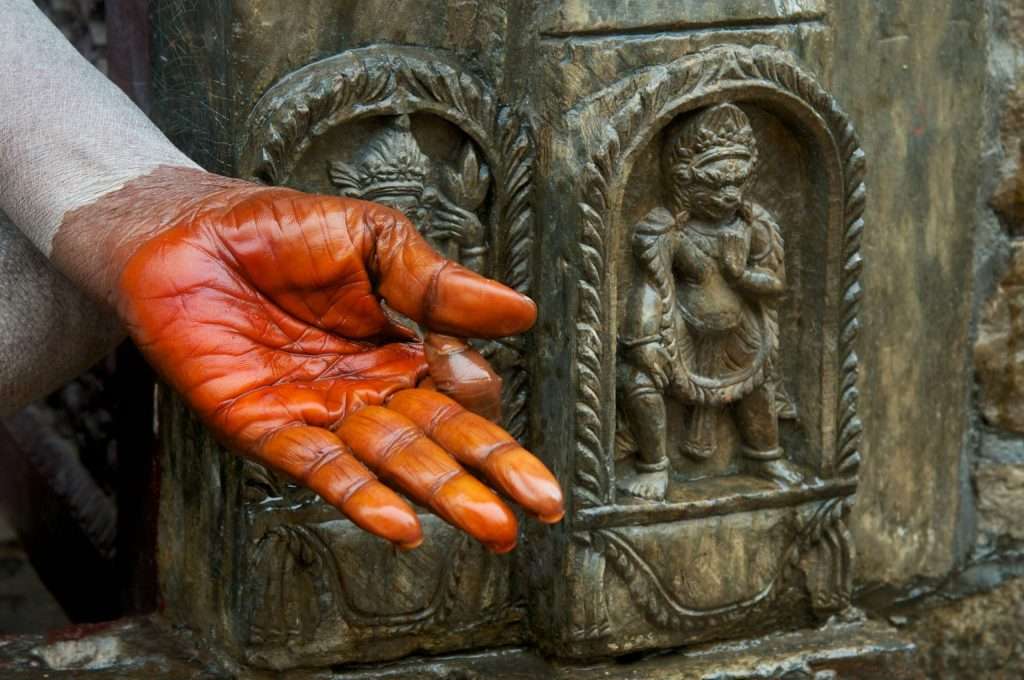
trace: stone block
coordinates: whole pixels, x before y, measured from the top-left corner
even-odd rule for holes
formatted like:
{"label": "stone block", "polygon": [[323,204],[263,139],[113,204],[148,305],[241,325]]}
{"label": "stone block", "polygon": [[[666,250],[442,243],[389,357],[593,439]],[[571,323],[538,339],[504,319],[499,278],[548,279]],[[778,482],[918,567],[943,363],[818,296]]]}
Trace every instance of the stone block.
{"label": "stone block", "polygon": [[945,680],[1017,680],[1024,676],[1024,579],[1015,579],[991,591],[919,611],[911,617],[906,633],[918,646],[918,660],[927,677]]}
{"label": "stone block", "polygon": [[977,496],[977,513],[978,531],[995,537],[1004,536],[1014,540],[1024,540],[1024,465],[983,463],[974,470],[974,483]]}
{"label": "stone block", "polygon": [[1011,256],[1009,266],[983,310],[974,352],[976,373],[979,386],[980,409],[986,421],[996,427],[1024,434],[1024,242],[1019,241],[1011,244]]}

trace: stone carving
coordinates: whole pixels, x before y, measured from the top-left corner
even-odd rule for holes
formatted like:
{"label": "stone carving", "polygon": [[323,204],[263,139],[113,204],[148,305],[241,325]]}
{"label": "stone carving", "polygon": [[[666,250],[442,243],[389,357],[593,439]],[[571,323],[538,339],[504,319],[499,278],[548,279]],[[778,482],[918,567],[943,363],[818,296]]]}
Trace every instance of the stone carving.
{"label": "stone carving", "polygon": [[457,166],[433,163],[421,149],[412,132],[408,114],[394,118],[369,140],[351,164],[338,160],[329,163],[329,177],[342,195],[382,203],[401,211],[412,220],[439,251],[476,271],[483,271],[486,251],[484,227],[475,211],[481,208],[490,185],[490,171],[487,165],[481,162],[471,142],[464,143]]}
{"label": "stone carving", "polygon": [[675,128],[668,136],[662,159],[668,206],[653,209],[633,229],[632,246],[642,272],[629,297],[630,302],[619,332],[623,366],[619,373],[621,407],[625,415],[619,427],[628,428],[635,445],[635,475],[619,482],[622,491],[645,498],[662,499],[666,491],[669,465],[665,400],[675,398],[691,405],[681,450],[696,460],[708,459],[716,450],[720,415],[731,407],[742,439],[741,449],[755,473],[793,485],[802,477],[783,457],[778,431],[777,392],[778,315],[775,306],[786,287],[782,232],[769,212],[748,197],[758,154],[756,140],[747,115],[727,102],[702,111]]}
{"label": "stone carving", "polygon": [[[532,212],[529,202],[532,157],[528,132],[510,108],[498,104],[488,86],[442,54],[423,49],[379,47],[348,51],[285,76],[262,97],[249,119],[248,137],[241,153],[242,175],[255,180],[381,202],[404,212],[440,251],[467,266],[527,293],[531,284],[528,259],[532,240]],[[244,463],[242,477],[247,517],[248,554],[244,578],[249,626],[247,659],[260,666],[287,667],[295,658],[364,659],[363,649],[445,648],[448,639],[475,640],[480,644],[516,641],[523,608],[510,589],[510,565],[433,517],[424,517],[425,544],[411,553],[397,553],[364,536],[314,495],[252,463]],[[525,440],[527,387],[524,338],[483,343],[479,348],[503,378],[503,424],[512,435]],[[337,147],[333,131],[361,125],[357,143]],[[398,647],[361,644],[371,640],[402,640]]]}
{"label": "stone carving", "polygon": [[[847,609],[850,600],[853,548],[846,522],[859,465],[856,340],[863,202],[863,156],[849,121],[824,90],[785,53],[772,48],[720,45],[632,74],[585,101],[573,114],[584,138],[579,207],[580,281],[576,322],[576,428],[565,591],[572,605],[552,647],[565,654],[581,655],[683,644],[806,623]],[[782,188],[792,199],[789,204],[776,198]]]}
{"label": "stone carving", "polygon": [[979,405],[986,422],[995,427],[1024,435],[1024,356],[1019,349],[1024,343],[1024,241],[1010,243],[1010,256],[1007,269],[983,309],[974,351],[976,373],[979,386]]}
{"label": "stone carving", "polygon": [[[497,561],[471,550],[435,521],[417,552],[384,554],[310,494],[258,469],[191,446],[201,430],[189,421],[168,427],[182,439],[165,447],[174,466],[164,478],[163,534],[180,558],[166,580],[179,619],[220,626],[235,655],[265,667],[323,667],[348,678],[475,675],[544,677],[515,646],[542,647],[553,673],[683,675],[741,675],[740,666],[761,678],[857,673],[847,660],[873,653],[853,624],[800,629],[828,619],[843,622],[853,557],[846,524],[859,459],[855,344],[862,202],[862,156],[848,120],[818,83],[781,50],[751,44],[785,45],[828,70],[837,24],[825,1],[724,3],[441,3],[425,12],[434,21],[361,12],[350,3],[316,3],[300,16],[264,0],[185,12],[163,11],[164,70],[199,69],[204,87],[162,100],[166,114],[188,119],[188,138],[233,171],[257,181],[386,201],[411,214],[424,234],[447,254],[536,296],[542,312],[532,339],[486,346],[504,366],[506,426],[552,464],[571,499],[565,522],[554,528],[523,522],[525,538],[515,553]],[[746,473],[734,416],[742,397],[706,407],[722,427],[712,432],[688,427],[701,401],[665,396],[665,448],[673,466],[659,499],[640,498],[629,490],[642,454],[619,374],[632,366],[621,341],[629,337],[630,295],[643,286],[643,263],[633,251],[637,228],[658,207],[672,215],[662,167],[674,133],[721,104],[740,110],[754,133],[758,162],[742,201],[763,208],[768,235],[784,237],[775,272],[785,288],[780,297],[742,299],[760,331],[776,326],[756,379],[774,391],[778,445],[804,478],[785,484]],[[683,451],[689,429],[709,436],[693,439],[713,456],[698,460]],[[749,640],[695,653],[684,646],[733,637]],[[418,657],[390,667],[358,664],[407,655]],[[683,651],[621,658],[645,650],[673,648]],[[706,378],[713,371],[690,364],[688,375]],[[690,283],[672,270],[675,291]],[[823,650],[814,658],[801,652],[808,644]],[[731,287],[721,256],[714,266]],[[536,152],[525,122],[535,124]],[[451,650],[477,650],[445,659]]]}
{"label": "stone carving", "polygon": [[[820,394],[834,414],[835,441],[823,444],[828,456],[820,461],[818,472],[824,477],[856,475],[862,426],[857,413],[857,357],[854,347],[858,328],[857,313],[860,302],[861,238],[863,227],[863,155],[850,123],[827,93],[785,53],[769,47],[747,48],[725,44],[678,60],[666,68],[652,69],[628,79],[635,91],[627,87],[610,88],[609,99],[618,99],[620,108],[597,137],[602,140],[586,163],[581,190],[581,275],[576,328],[577,385],[575,475],[573,491],[577,510],[613,503],[615,496],[614,452],[616,435],[614,412],[609,413],[616,380],[610,365],[614,359],[611,317],[613,313],[607,275],[612,256],[609,247],[627,179],[620,166],[636,154],[666,125],[687,108],[696,108],[701,99],[721,99],[733,92],[742,99],[781,97],[803,123],[808,116],[818,116],[827,128],[815,133],[826,135],[829,147],[820,157],[836,197],[829,199],[828,233],[825,238],[834,242],[839,264],[829,275],[836,292],[829,302],[837,308],[832,326],[838,346],[837,370],[827,375],[836,380],[836,395]],[[791,403],[785,398],[773,406],[775,412],[793,416]],[[643,453],[656,459],[659,441]],[[771,218],[763,210],[758,212],[759,222]],[[763,372],[765,383],[774,381],[770,371]],[[691,390],[697,392],[697,380]]]}

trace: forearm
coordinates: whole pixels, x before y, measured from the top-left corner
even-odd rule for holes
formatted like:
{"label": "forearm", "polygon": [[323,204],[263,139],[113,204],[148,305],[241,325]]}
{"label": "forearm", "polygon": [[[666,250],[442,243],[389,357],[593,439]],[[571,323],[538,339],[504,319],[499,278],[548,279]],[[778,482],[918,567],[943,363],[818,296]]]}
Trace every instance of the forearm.
{"label": "forearm", "polygon": [[90,224],[73,224],[71,218],[127,185],[162,169],[198,172],[199,168],[173,146],[133,103],[115,86],[83,59],[29,0],[0,0],[0,63],[4,64],[0,85],[0,193],[0,206],[17,226],[64,274],[96,298],[106,298],[108,281],[96,272],[123,224],[116,220],[104,221],[93,211]]}
{"label": "forearm", "polygon": [[123,334],[113,314],[88,298],[50,265],[34,246],[0,213],[0,416],[11,414],[33,400],[41,398],[90,366],[117,344]]}
{"label": "forearm", "polygon": [[736,281],[736,285],[739,289],[755,296],[775,296],[783,294],[785,285],[782,278],[770,270],[763,268],[746,269]]}

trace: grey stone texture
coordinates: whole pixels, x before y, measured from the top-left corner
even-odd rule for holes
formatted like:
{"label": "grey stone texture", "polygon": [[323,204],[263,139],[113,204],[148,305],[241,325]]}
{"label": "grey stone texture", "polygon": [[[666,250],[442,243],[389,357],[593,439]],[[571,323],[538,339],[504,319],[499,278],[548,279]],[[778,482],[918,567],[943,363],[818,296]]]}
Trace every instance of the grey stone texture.
{"label": "grey stone texture", "polygon": [[[1024,366],[1024,257],[1022,253],[1020,44],[1024,12],[1014,0],[729,2],[572,0],[513,3],[433,0],[388,3],[297,0],[293,3],[156,1],[156,111],[163,126],[192,156],[213,170],[332,192],[326,163],[359,157],[353,141],[385,117],[409,112],[420,147],[435,160],[450,162],[469,144],[491,168],[497,192],[506,191],[509,177],[531,172],[530,204],[541,238],[526,246],[542,317],[536,333],[509,363],[528,361],[533,378],[515,387],[523,415],[514,425],[579,493],[566,529],[528,531],[519,556],[498,561],[460,546],[440,524],[430,535],[467,568],[460,582],[434,553],[417,563],[384,555],[329,510],[222,452],[171,396],[162,397],[165,458],[161,512],[161,582],[169,616],[228,646],[228,657],[270,668],[387,660],[386,667],[295,672],[295,677],[776,678],[1020,677],[1023,596],[1015,573],[1024,543]],[[610,284],[629,282],[627,228],[657,206],[658,127],[678,115],[641,115],[687,88],[685,57],[723,44],[789,53],[847,112],[867,157],[858,408],[863,421],[860,471],[780,493],[736,476],[724,454],[712,476],[670,483],[664,504],[609,503],[599,479],[591,489],[578,482],[581,420],[573,381],[589,367],[576,359],[579,300],[594,293],[594,328],[615,340],[604,312],[622,306]],[[783,440],[795,461],[819,472],[843,465],[822,453],[830,425],[815,430],[834,370],[805,348],[839,344],[827,329],[826,285],[811,276],[835,242],[814,238],[817,199],[837,205],[849,197],[822,179],[830,165],[795,120],[751,95],[744,105],[764,146],[765,176],[755,191],[783,226],[797,312],[782,312],[783,366],[803,421],[783,426]],[[616,350],[608,349],[596,361],[594,451],[610,445],[615,413],[608,408]],[[686,652],[590,667],[542,660],[532,648],[585,658],[686,643]],[[694,611],[750,599],[784,572],[782,597],[761,610],[732,608],[703,627]],[[900,609],[899,634],[846,610],[853,575],[855,599],[874,613],[934,591],[940,595]],[[454,588],[440,610],[421,602],[412,624],[402,610],[422,583]],[[614,249],[579,252],[595,214]],[[412,77],[387,82],[385,59],[400,57]],[[369,563],[400,586],[392,592],[363,578]],[[359,75],[368,74],[352,94],[322,74]],[[606,125],[646,140],[634,158],[626,133],[612,145]],[[745,93],[715,80],[707,101]],[[389,661],[420,650],[456,657]],[[321,137],[316,124],[327,116],[339,131]],[[346,569],[345,578],[321,576],[324,563]],[[759,638],[768,631],[796,627],[802,631]],[[514,646],[499,652],[463,652],[498,645]],[[498,274],[522,273],[522,259]],[[857,489],[851,517],[845,501]],[[594,470],[613,479],[612,465]]]}
{"label": "grey stone texture", "polygon": [[862,358],[864,367],[862,408],[866,435],[862,483],[852,523],[858,549],[857,576],[864,585],[907,585],[921,578],[943,578],[956,564],[959,514],[964,478],[962,458],[968,427],[970,368],[968,360],[975,212],[986,77],[986,7],[983,1],[911,3],[885,0],[882,2],[836,2],[833,88],[857,122],[869,162],[866,222]]}
{"label": "grey stone texture", "polygon": [[1024,241],[1010,242],[1009,265],[983,309],[974,350],[975,367],[979,393],[979,406],[985,422],[993,427],[1024,435]]}
{"label": "grey stone texture", "polygon": [[917,609],[911,616],[902,632],[917,645],[919,664],[927,678],[937,680],[1016,680],[1024,676],[1024,579],[1017,578],[991,590],[950,601],[939,601]]}

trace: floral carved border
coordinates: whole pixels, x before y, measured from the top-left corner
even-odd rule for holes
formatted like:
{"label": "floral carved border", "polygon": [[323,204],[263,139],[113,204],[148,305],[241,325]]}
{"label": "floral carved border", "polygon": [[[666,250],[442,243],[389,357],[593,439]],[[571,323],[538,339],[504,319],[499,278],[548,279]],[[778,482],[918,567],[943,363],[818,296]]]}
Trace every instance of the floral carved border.
{"label": "floral carved border", "polygon": [[833,164],[841,179],[841,196],[828,197],[839,202],[843,224],[839,307],[837,432],[835,456],[828,476],[857,477],[863,426],[857,412],[858,357],[855,349],[861,293],[863,213],[865,208],[864,155],[850,120],[834,100],[788,53],[769,46],[720,45],[683,57],[667,65],[652,67],[620,83],[602,103],[602,111],[615,110],[599,130],[601,141],[585,163],[580,198],[580,283],[575,331],[576,400],[573,499],[576,510],[612,504],[614,485],[609,433],[612,426],[605,409],[613,394],[608,382],[614,355],[613,341],[603,332],[610,316],[609,272],[611,265],[608,249],[614,210],[629,173],[623,170],[653,131],[684,110],[736,98],[754,103],[764,99],[803,116],[812,132],[823,134],[832,149],[822,155],[825,162]]}

